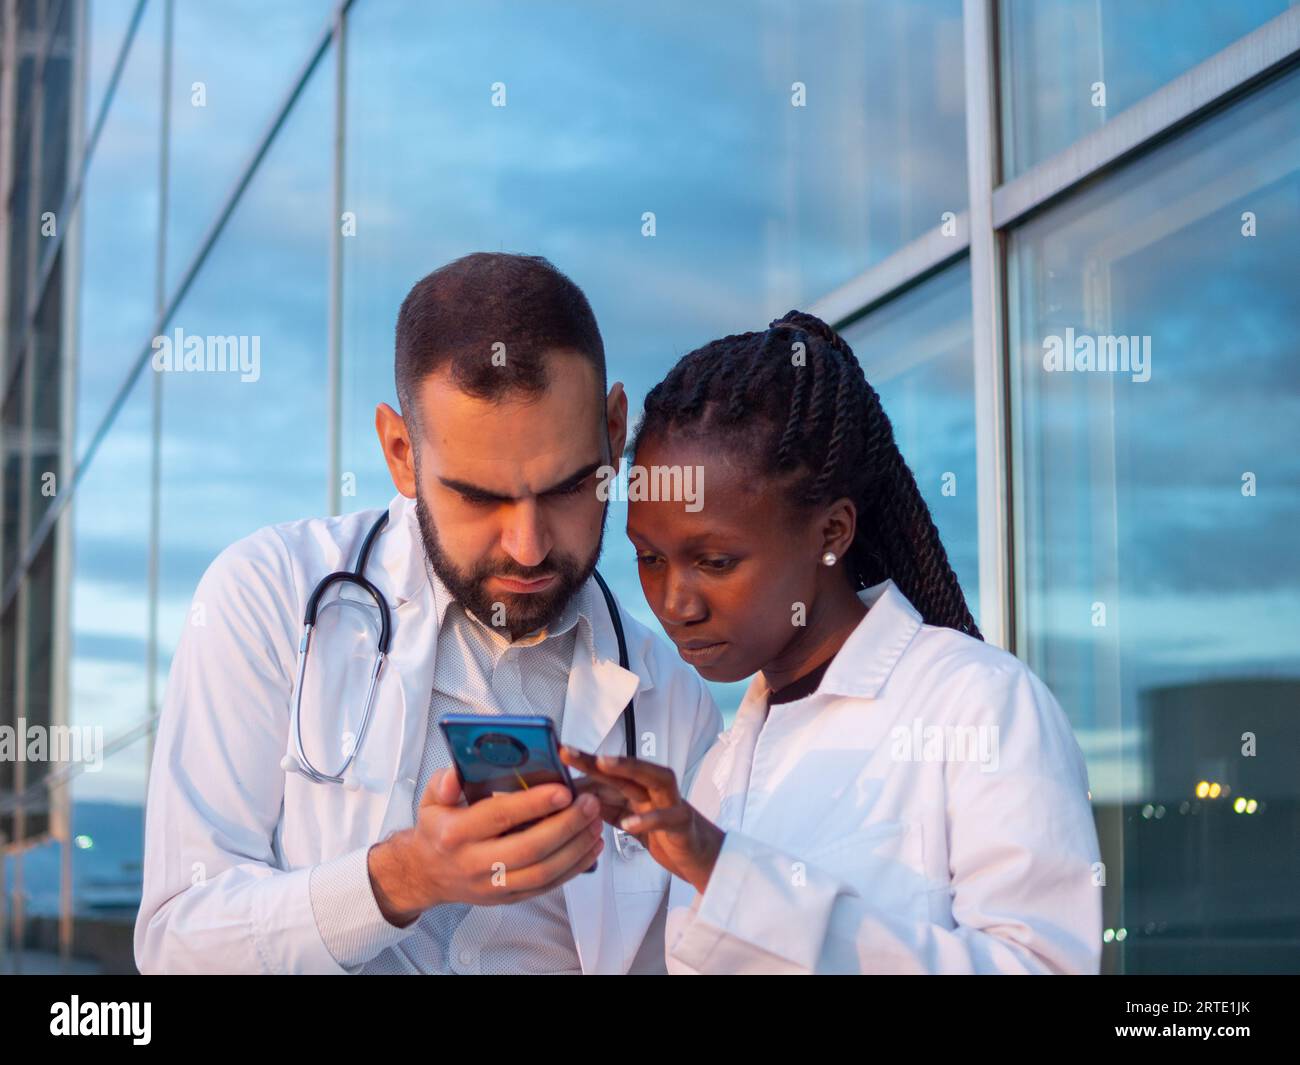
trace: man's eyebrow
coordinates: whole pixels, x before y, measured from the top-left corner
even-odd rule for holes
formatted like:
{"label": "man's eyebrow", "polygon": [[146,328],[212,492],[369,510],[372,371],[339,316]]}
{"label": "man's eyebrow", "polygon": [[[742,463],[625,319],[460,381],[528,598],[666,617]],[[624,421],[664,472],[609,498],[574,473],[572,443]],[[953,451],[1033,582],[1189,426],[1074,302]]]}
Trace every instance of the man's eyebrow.
{"label": "man's eyebrow", "polygon": [[[457,479],[438,476],[438,480],[446,487],[465,495],[495,502],[510,502],[516,498]],[[538,497],[563,492],[584,480],[601,467],[602,463],[598,460],[588,464],[549,487],[537,492]]]}

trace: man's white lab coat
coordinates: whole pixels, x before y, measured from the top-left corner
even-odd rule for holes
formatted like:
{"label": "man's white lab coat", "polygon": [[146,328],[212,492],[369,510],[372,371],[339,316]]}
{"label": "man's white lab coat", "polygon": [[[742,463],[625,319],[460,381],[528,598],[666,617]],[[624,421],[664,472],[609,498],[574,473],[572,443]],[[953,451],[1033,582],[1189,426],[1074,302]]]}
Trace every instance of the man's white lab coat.
{"label": "man's white lab coat", "polygon": [[[389,505],[389,522],[376,541],[366,572],[392,609],[393,634],[370,725],[353,768],[361,787],[356,792],[282,771],[280,761],[292,749],[289,726],[305,603],[318,581],[333,570],[350,570],[379,509],[266,527],[226,548],[204,573],[172,663],[158,729],[148,792],[143,897],[135,929],[135,958],[141,972],[342,973],[318,933],[309,896],[310,868],[411,826],[416,776],[425,744],[438,629],[413,502],[398,494]],[[560,741],[586,751],[623,754],[622,710],[634,692],[640,751],[688,779],[718,734],[722,720],[702,681],[669,644],[623,613],[630,669],[620,669],[614,631],[598,591],[594,592],[596,665],[578,641],[568,683]],[[662,910],[670,877],[636,845],[619,854],[609,826],[596,873],[577,876],[562,886],[583,972],[663,971]],[[347,712],[360,716],[369,672],[363,659],[328,705],[302,705],[304,749],[338,752]],[[316,638],[312,658],[332,653],[327,641]],[[319,767],[332,771],[341,757],[314,757]]]}

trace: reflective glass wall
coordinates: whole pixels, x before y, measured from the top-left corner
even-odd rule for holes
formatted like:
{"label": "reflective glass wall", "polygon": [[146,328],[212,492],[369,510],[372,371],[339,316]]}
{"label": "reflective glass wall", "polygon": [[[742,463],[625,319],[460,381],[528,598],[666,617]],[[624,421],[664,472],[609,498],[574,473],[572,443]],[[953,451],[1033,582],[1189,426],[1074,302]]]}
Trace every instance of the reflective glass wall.
{"label": "reflective glass wall", "polygon": [[[681,353],[803,307],[839,325],[880,394],[983,632],[1022,656],[1058,695],[1086,753],[1104,858],[1107,971],[1293,971],[1300,963],[1294,710],[1300,674],[1300,566],[1294,539],[1300,472],[1293,461],[1300,387],[1294,302],[1300,176],[1300,11],[1283,0],[1233,4],[1051,0],[759,0],[743,18],[718,5],[337,0],[0,0],[0,216],[3,462],[0,466],[0,726],[22,719],[102,732],[102,765],[0,762],[0,966],[129,969],[153,721],[197,580],[223,546],[265,524],[386,504],[394,492],[373,434],[375,404],[393,402],[392,331],[401,297],[428,270],[476,248],[545,254],[586,289],[634,410]],[[154,364],[157,338],[221,338],[237,372],[180,372]],[[615,503],[602,568],[629,609],[650,622]],[[715,689],[728,717],[743,685]]]}

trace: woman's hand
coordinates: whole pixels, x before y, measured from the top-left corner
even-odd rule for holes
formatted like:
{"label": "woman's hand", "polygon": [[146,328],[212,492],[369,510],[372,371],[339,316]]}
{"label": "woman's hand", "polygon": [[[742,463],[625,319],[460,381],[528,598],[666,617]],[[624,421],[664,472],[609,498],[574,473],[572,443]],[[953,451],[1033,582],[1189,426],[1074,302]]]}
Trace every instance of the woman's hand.
{"label": "woman's hand", "polygon": [[658,863],[674,875],[690,883],[702,894],[705,890],[723,843],[725,833],[701,815],[680,796],[674,771],[670,768],[633,758],[613,756],[594,756],[563,745],[559,754],[564,764],[581,771],[605,797],[612,791],[622,795],[628,812],[615,823],[640,841]]}
{"label": "woman's hand", "polygon": [[584,776],[573,781],[575,796],[594,794],[601,805],[601,817],[608,824],[618,827],[625,818],[631,814],[632,810],[623,791],[602,778]]}

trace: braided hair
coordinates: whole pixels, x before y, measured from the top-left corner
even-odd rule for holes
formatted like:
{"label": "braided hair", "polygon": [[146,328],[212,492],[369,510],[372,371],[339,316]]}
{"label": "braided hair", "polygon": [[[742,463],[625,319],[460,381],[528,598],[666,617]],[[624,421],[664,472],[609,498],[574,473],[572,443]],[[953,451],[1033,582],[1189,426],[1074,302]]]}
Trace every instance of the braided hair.
{"label": "braided hair", "polygon": [[843,563],[856,590],[891,578],[928,624],[952,628],[982,640],[915,479],[896,445],[891,423],[847,342],[827,324],[811,314],[792,310],[762,332],[736,333],[711,342],[684,356],[646,398],[643,415],[629,451],[634,455],[641,441],[672,431],[726,441],[785,481],[793,502],[814,508],[846,496],[858,510],[855,537]]}

